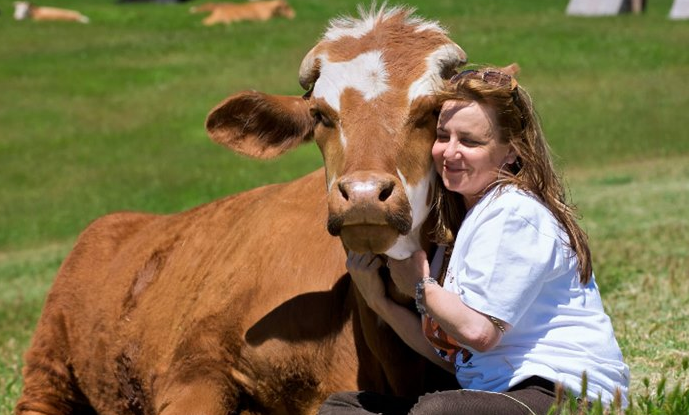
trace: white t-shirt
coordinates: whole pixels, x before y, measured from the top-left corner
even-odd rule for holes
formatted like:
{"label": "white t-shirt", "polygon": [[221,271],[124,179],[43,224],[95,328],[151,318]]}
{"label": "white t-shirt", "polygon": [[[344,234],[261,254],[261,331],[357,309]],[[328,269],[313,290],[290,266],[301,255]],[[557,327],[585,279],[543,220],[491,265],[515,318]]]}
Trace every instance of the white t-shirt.
{"label": "white t-shirt", "polygon": [[626,407],[629,381],[629,368],[624,362],[609,318],[604,311],[595,278],[585,286],[579,282],[576,254],[568,246],[568,235],[548,209],[533,196],[510,185],[491,190],[467,214],[457,236],[443,287],[458,294],[466,305],[482,313],[501,319],[513,326],[503,336],[499,344],[488,352],[471,351],[474,355],[466,362],[456,361],[456,376],[463,389],[503,391],[534,375],[562,384],[577,395],[581,395],[582,371],[586,372],[588,381],[587,394],[592,400],[601,397],[604,403],[612,402],[616,389],[620,390]]}

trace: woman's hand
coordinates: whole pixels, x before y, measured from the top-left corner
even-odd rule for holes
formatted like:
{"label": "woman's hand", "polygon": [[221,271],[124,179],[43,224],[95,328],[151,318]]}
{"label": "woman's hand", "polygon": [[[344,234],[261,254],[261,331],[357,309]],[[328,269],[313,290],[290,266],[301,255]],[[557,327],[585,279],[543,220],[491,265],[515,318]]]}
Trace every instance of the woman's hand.
{"label": "woman's hand", "polygon": [[420,250],[413,253],[411,257],[403,260],[388,259],[388,265],[392,278],[399,290],[411,297],[415,296],[415,285],[424,278],[430,276],[430,268],[425,251]]}
{"label": "woman's hand", "polygon": [[386,293],[384,284],[377,270],[384,264],[380,257],[372,253],[366,253],[362,254],[350,251],[347,258],[346,267],[350,274],[354,282],[367,303],[375,312],[382,301],[386,299]]}

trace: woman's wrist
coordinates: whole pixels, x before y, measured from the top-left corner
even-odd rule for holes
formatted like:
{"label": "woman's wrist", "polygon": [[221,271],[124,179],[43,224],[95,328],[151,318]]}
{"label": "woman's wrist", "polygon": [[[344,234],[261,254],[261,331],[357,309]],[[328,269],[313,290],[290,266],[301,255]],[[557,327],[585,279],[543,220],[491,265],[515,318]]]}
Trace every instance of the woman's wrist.
{"label": "woman's wrist", "polygon": [[415,284],[415,301],[417,310],[419,314],[424,315],[428,314],[426,307],[426,287],[429,285],[438,285],[438,282],[434,279],[430,277],[425,277]]}

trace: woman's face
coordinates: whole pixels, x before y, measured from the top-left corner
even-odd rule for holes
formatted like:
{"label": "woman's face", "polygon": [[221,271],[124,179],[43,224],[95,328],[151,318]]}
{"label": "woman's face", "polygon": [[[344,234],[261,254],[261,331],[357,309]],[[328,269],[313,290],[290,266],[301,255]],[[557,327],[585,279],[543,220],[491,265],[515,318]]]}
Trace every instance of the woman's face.
{"label": "woman's face", "polygon": [[500,168],[515,161],[515,154],[510,145],[499,141],[499,130],[494,111],[487,106],[474,101],[446,101],[441,110],[437,130],[437,137],[432,149],[432,154],[436,169],[440,175],[446,188],[459,193],[463,196],[467,209],[473,207],[480,197],[482,191],[497,179]]}

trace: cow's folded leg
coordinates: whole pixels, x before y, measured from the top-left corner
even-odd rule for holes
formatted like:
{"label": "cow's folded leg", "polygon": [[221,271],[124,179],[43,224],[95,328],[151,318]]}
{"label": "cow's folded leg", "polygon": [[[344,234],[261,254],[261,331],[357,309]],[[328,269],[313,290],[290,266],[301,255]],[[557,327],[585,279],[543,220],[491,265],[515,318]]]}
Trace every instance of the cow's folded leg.
{"label": "cow's folded leg", "polygon": [[156,413],[160,415],[226,415],[234,412],[238,405],[239,393],[237,384],[231,377],[232,367],[236,364],[238,350],[227,346],[231,344],[241,344],[237,336],[227,334],[237,332],[233,321],[228,323],[223,313],[208,316],[186,330],[183,340],[176,346],[171,365],[166,374],[159,379],[154,387],[156,396],[155,403]]}
{"label": "cow's folded leg", "polygon": [[97,413],[84,401],[76,397],[73,391],[65,391],[56,389],[50,382],[46,376],[43,381],[39,383],[27,382],[23,392],[16,405],[14,415],[60,415],[77,414],[86,415],[91,414],[95,415]]}
{"label": "cow's folded leg", "polygon": [[86,410],[77,412],[77,408],[83,406],[77,403],[77,395],[72,389],[72,381],[66,371],[60,368],[61,364],[49,361],[44,361],[40,365],[28,363],[24,371],[24,387],[15,409],[15,415],[65,415],[75,413],[96,413]]}
{"label": "cow's folded leg", "polygon": [[193,380],[174,383],[167,388],[156,404],[158,415],[226,415],[233,412],[237,405],[236,396],[229,390],[226,382],[213,376],[197,377]]}
{"label": "cow's folded leg", "polygon": [[53,320],[49,314],[42,319],[34,336],[31,347],[25,356],[25,365],[23,369],[23,379],[24,383],[21,395],[17,402],[15,409],[15,415],[40,415],[95,414],[77,385],[66,355],[68,348],[61,319]]}

